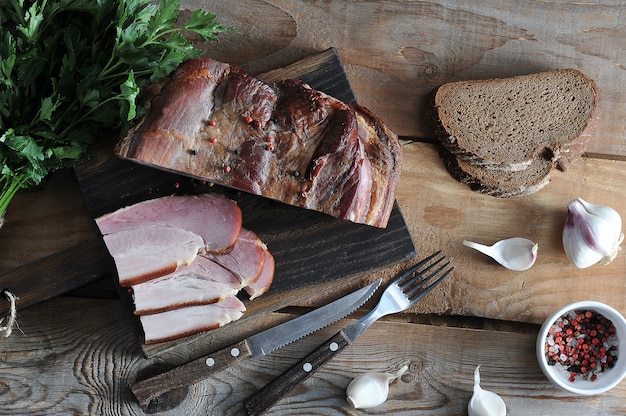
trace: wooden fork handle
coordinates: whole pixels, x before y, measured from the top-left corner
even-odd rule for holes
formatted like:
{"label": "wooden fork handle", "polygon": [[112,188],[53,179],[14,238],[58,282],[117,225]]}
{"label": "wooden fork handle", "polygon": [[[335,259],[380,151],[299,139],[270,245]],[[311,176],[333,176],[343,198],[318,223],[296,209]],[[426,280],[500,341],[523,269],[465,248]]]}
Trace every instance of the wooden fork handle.
{"label": "wooden fork handle", "polygon": [[350,344],[341,331],[330,338],[319,347],[280,376],[264,387],[244,402],[246,410],[250,416],[255,416],[260,415],[267,411],[270,407],[292,390],[295,386],[307,379],[322,366],[347,346]]}

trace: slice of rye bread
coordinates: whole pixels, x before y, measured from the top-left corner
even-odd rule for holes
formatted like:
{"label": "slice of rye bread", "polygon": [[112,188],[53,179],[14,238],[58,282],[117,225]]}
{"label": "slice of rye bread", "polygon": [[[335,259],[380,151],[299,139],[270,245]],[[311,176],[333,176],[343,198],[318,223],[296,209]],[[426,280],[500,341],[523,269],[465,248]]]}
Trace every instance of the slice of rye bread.
{"label": "slice of rye bread", "polygon": [[536,158],[552,161],[560,170],[565,171],[569,163],[581,156],[585,150],[598,117],[598,95],[594,81],[576,69],[558,69],[545,72],[509,78],[452,82],[437,87],[430,95],[427,116],[443,146],[461,160],[493,170],[513,171],[527,169]]}
{"label": "slice of rye bread", "polygon": [[521,171],[508,171],[488,169],[478,165],[474,165],[456,157],[441,145],[440,155],[447,170],[454,179],[469,186],[473,191],[500,198],[507,198],[520,197],[532,194],[544,188],[551,180],[550,173],[553,167],[552,162],[544,159],[534,159],[529,167]]}

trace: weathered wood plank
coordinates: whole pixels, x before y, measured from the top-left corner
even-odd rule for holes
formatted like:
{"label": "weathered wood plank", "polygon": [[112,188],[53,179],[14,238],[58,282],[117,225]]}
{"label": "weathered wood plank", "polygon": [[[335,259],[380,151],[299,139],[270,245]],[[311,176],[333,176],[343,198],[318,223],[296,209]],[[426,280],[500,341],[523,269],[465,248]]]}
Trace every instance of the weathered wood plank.
{"label": "weathered wood plank", "polygon": [[12,201],[5,218],[5,223],[0,232],[0,273],[8,271],[14,268],[49,255],[78,244],[90,238],[93,234],[94,226],[87,213],[74,173],[70,170],[62,170],[53,173],[42,189],[27,191],[19,191]]}
{"label": "weathered wood plank", "polygon": [[221,35],[219,43],[209,43],[202,46],[210,56],[236,64],[258,73],[280,66],[329,47],[337,47],[359,102],[381,116],[401,136],[432,137],[422,117],[425,94],[436,85],[453,80],[511,76],[564,67],[575,67],[597,81],[602,101],[602,113],[597,130],[589,147],[590,153],[626,158],[626,135],[623,118],[626,108],[626,97],[618,86],[626,84],[626,45],[623,41],[626,31],[626,18],[622,12],[624,5],[621,1],[584,2],[522,0],[514,3],[498,0],[463,2],[452,0],[418,1],[332,1],[318,2],[271,0],[247,0],[244,13],[236,0],[182,0],[181,5],[190,9],[201,7],[217,14],[221,22],[237,27],[242,33]]}
{"label": "weathered wood plank", "polygon": [[[562,231],[566,215],[566,204],[575,197],[581,197],[590,202],[613,207],[626,219],[626,210],[622,190],[626,188],[626,162],[585,158],[573,163],[567,173],[555,172],[551,183],[538,193],[524,198],[505,200],[479,194],[452,179],[443,166],[434,145],[422,143],[404,142],[403,149],[405,162],[398,190],[397,197],[418,250],[423,254],[442,247],[457,266],[451,278],[447,279],[426,298],[415,307],[415,311],[477,316],[507,320],[540,323],[555,310],[571,302],[588,299],[606,302],[626,314],[626,281],[624,277],[626,262],[626,251],[622,250],[611,264],[606,266],[596,265],[586,269],[576,269],[566,258],[562,243]],[[499,240],[510,237],[525,237],[539,243],[538,259],[532,268],[523,272],[509,271],[482,254],[461,244],[464,239],[490,245]]]}
{"label": "weathered wood plank", "polygon": [[[20,317],[20,331],[0,343],[0,385],[5,386],[0,393],[0,413],[13,415],[56,414],[139,415],[145,414],[176,415],[184,414],[241,415],[243,400],[283,371],[341,327],[353,320],[347,319],[260,359],[247,361],[212,378],[190,387],[173,392],[146,408],[141,408],[133,399],[128,389],[139,373],[153,370],[159,361],[144,359],[118,301],[57,298],[25,310]],[[267,415],[331,415],[362,414],[350,408],[345,399],[345,387],[354,376],[367,371],[391,371],[407,363],[410,371],[392,384],[388,401],[370,413],[402,415],[464,415],[472,390],[472,374],[475,366],[481,364],[482,386],[501,395],[507,404],[509,415],[552,414],[556,407],[561,414],[590,414],[622,415],[626,384],[622,383],[598,399],[571,396],[551,385],[541,373],[534,355],[534,334],[476,330],[405,323],[398,319],[376,322],[362,337],[276,405]],[[246,326],[246,331],[253,331],[265,325],[270,325],[285,318],[274,313]],[[225,344],[237,339],[225,338],[219,341]]]}
{"label": "weathered wood plank", "polygon": [[[0,274],[0,285],[17,298],[16,307],[22,309],[45,300],[58,296],[105,278],[113,279],[115,275],[115,266],[112,260],[107,256],[93,256],[94,252],[99,253],[106,249],[103,241],[94,232],[94,237],[77,245],[13,269],[5,273]],[[10,306],[9,302],[1,302],[0,307],[0,316],[3,316],[9,312]]]}

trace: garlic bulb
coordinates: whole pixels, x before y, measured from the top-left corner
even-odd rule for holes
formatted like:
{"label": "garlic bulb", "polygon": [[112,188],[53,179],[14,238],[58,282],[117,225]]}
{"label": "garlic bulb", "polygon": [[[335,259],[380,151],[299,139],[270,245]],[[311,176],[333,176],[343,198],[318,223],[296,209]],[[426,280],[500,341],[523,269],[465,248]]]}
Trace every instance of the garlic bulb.
{"label": "garlic bulb", "polygon": [[516,237],[498,241],[491,246],[484,245],[469,241],[463,241],[464,245],[477,250],[491,257],[505,268],[516,271],[523,271],[528,269],[533,266],[537,258],[538,244],[528,239]]}
{"label": "garlic bulb", "polygon": [[477,366],[474,372],[474,389],[473,394],[468,405],[468,416],[506,416],[506,406],[502,398],[496,394],[492,392],[484,390],[480,387],[480,375],[479,370],[480,366]]}
{"label": "garlic bulb", "polygon": [[565,252],[570,262],[579,268],[587,268],[597,263],[608,264],[615,258],[620,249],[620,245],[625,237],[622,231],[622,220],[618,212],[609,207],[590,203],[579,197],[567,203],[567,215],[562,237]]}
{"label": "garlic bulb", "polygon": [[385,402],[388,396],[389,388],[389,384],[401,376],[407,371],[408,367],[406,365],[395,373],[368,373],[357,376],[349,384],[346,391],[348,403],[356,409],[363,409],[376,407]]}

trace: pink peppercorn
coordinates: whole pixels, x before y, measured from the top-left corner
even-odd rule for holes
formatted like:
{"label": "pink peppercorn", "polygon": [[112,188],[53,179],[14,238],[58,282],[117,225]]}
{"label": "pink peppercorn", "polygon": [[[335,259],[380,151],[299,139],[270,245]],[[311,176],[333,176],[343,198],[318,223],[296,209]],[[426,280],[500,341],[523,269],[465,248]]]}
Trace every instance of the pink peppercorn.
{"label": "pink peppercorn", "polygon": [[617,357],[617,349],[615,336],[615,328],[611,321],[602,316],[591,311],[575,311],[575,318],[568,313],[560,317],[549,329],[547,337],[549,341],[546,347],[546,357],[549,365],[562,365],[569,373],[569,381],[574,382],[578,377],[592,381],[597,379],[598,374],[613,367]]}

